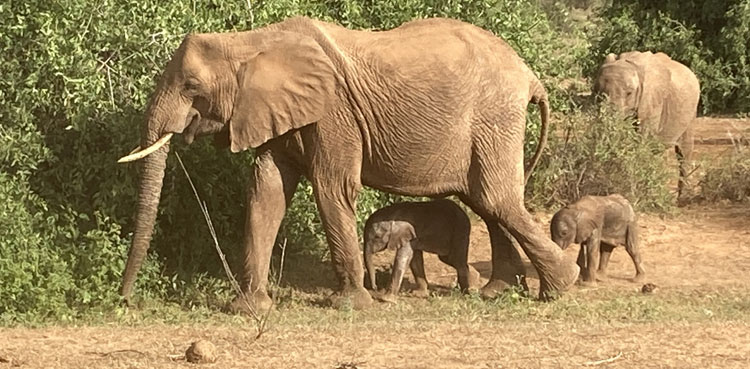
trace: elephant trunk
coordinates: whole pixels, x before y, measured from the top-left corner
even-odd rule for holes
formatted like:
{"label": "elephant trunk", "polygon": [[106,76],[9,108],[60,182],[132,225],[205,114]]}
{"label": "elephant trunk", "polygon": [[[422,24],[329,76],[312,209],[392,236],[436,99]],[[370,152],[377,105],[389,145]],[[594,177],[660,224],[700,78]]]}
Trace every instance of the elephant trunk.
{"label": "elephant trunk", "polygon": [[134,221],[135,225],[133,238],[129,253],[127,262],[123,277],[120,293],[123,297],[126,303],[130,304],[130,298],[137,275],[145,257],[152,236],[166,165],[166,160],[169,149],[168,143],[141,160],[142,165],[140,179],[136,213]]}
{"label": "elephant trunk", "polygon": [[373,265],[373,256],[374,251],[371,245],[366,245],[364,252],[364,261],[371,290],[377,291],[376,278],[376,274],[375,269]]}

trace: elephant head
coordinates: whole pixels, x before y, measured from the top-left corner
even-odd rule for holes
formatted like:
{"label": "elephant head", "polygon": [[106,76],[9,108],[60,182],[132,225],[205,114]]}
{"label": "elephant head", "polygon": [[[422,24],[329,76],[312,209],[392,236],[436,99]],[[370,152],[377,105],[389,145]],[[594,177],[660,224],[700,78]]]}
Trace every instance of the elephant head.
{"label": "elephant head", "polygon": [[600,68],[593,89],[594,93],[600,95],[606,95],[608,101],[618,108],[624,113],[637,115],[642,128],[654,133],[659,131],[663,106],[670,83],[670,77],[669,70],[662,65],[671,59],[664,53],[639,52],[626,52],[619,55],[609,54]]}
{"label": "elephant head", "polygon": [[576,213],[573,209],[566,207],[557,212],[553,217],[551,221],[550,228],[551,238],[561,249],[565,250],[571,244],[575,242],[577,230],[577,224]]}
{"label": "elephant head", "polygon": [[416,237],[414,229],[412,225],[405,221],[388,219],[374,220],[379,214],[375,214],[367,220],[364,230],[364,261],[367,273],[367,280],[370,284],[370,289],[376,290],[376,282],[375,269],[373,264],[372,255],[387,249],[396,251],[403,240],[410,240]]}
{"label": "elephant head", "polygon": [[215,133],[217,142],[235,152],[256,147],[291,130],[316,122],[327,113],[335,93],[336,80],[332,62],[317,43],[311,37],[293,32],[260,29],[248,32],[220,34],[196,34],[186,36],[166,67],[148,105],[141,130],[140,147],[118,161],[125,162],[142,159],[134,234],[120,292],[128,302],[139,269],[149,246],[157,211],[170,138],[175,134],[184,133],[186,142],[201,134]]}
{"label": "elephant head", "polygon": [[550,224],[550,233],[553,241],[564,250],[573,243],[579,244],[590,237],[600,226],[594,215],[589,211],[579,205],[568,205],[554,214]]}

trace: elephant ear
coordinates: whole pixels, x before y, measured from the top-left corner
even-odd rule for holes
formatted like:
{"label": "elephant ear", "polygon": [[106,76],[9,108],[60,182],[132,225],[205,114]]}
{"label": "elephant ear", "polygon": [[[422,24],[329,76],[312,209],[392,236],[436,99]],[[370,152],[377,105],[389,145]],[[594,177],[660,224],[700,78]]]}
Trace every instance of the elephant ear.
{"label": "elephant ear", "polygon": [[576,237],[575,242],[579,244],[584,241],[590,238],[601,226],[600,222],[593,216],[589,212],[583,211],[579,211],[576,218]]}
{"label": "elephant ear", "polygon": [[331,62],[318,43],[308,36],[289,32],[273,32],[269,37],[273,42],[264,42],[265,47],[241,64],[237,74],[239,90],[236,95],[230,123],[230,143],[232,152],[239,152],[251,147],[256,148],[271,139],[280,136],[289,131],[319,121],[326,113],[334,94],[335,84],[335,72]]}
{"label": "elephant ear", "polygon": [[645,58],[636,62],[630,62],[635,65],[640,83],[637,98],[638,103],[637,110],[638,119],[645,125],[646,129],[658,134],[660,127],[661,117],[663,112],[665,99],[671,87],[671,73],[662,59],[651,56],[650,58]]}

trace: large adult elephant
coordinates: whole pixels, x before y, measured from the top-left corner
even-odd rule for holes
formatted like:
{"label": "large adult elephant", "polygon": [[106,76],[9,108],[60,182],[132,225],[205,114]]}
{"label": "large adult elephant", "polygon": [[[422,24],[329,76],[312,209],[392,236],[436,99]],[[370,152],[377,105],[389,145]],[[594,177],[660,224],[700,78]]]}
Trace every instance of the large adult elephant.
{"label": "large adult elephant", "polygon": [[686,166],[690,163],[693,147],[693,122],[695,121],[700,94],[700,87],[698,79],[688,67],[672,59],[664,53],[630,51],[619,55],[609,54],[600,68],[594,87],[594,92],[606,94],[610,102],[625,112],[636,114],[640,124],[639,129],[657,136],[664,144],[674,147],[680,167],[680,175],[678,185],[678,198],[682,195],[686,179]]}
{"label": "large adult elephant", "polygon": [[[455,194],[483,218],[489,228],[493,253],[493,275],[485,290],[491,292],[505,287],[525,272],[509,237],[516,237],[538,271],[542,295],[566,289],[578,276],[579,268],[563,254],[534,221],[523,205],[524,182],[523,147],[526,110],[529,102],[540,104],[544,139],[549,112],[546,91],[532,72],[505,42],[480,28],[451,19],[414,20],[388,32],[357,31],[299,16],[252,31],[237,33],[188,35],[169,62],[152,97],[141,132],[141,150],[120,160],[127,161],[143,158],[134,234],[120,293],[129,300],[137,272],[148,248],[156,215],[170,136],[184,132],[189,143],[195,135],[214,133],[235,152],[256,147],[256,161],[248,191],[242,287],[250,305],[262,310],[271,306],[266,286],[271,252],[285,210],[302,174],[311,181],[340,287],[331,300],[335,302],[348,297],[356,309],[370,304],[372,299],[363,286],[363,271],[356,229],[355,201],[362,184],[396,194],[434,197]],[[246,305],[240,296],[230,305],[239,309]],[[535,164],[541,151],[541,143],[529,165]]]}

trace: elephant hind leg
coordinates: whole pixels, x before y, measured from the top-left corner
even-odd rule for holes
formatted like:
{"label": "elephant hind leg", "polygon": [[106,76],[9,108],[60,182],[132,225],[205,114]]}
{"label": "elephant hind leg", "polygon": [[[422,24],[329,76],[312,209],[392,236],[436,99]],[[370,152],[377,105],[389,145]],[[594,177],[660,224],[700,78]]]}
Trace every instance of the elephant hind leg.
{"label": "elephant hind leg", "polygon": [[413,255],[410,264],[410,268],[415,281],[417,287],[413,293],[415,296],[422,297],[427,297],[429,294],[428,283],[426,279],[425,268],[424,270],[423,251],[421,250],[413,250]]}
{"label": "elephant hind leg", "polygon": [[688,181],[689,174],[688,169],[691,165],[692,161],[692,154],[694,146],[693,128],[691,124],[683,134],[678,142],[675,146],[675,152],[679,167],[678,192],[678,201],[682,200],[685,189],[689,184]]}
{"label": "elephant hind leg", "polygon": [[462,292],[467,292],[470,286],[470,270],[466,258],[456,254],[457,253],[453,253],[446,255],[439,255],[439,259],[444,263],[452,267],[456,270],[457,274],[458,281],[459,287]]}
{"label": "elephant hind leg", "polygon": [[[481,194],[469,197],[480,201],[473,201],[471,206],[487,223],[493,249],[493,270],[491,279],[482,290],[483,295],[490,296],[508,287],[509,284],[525,286],[525,269],[517,250],[512,244],[515,239],[529,258],[540,278],[540,298],[546,300],[552,298],[559,292],[565,291],[577,280],[580,269],[574,262],[565,259],[563,251],[553,243],[524,207],[523,202],[523,186],[510,186],[505,179],[498,177],[485,182],[496,184],[495,188],[498,192]],[[523,166],[516,166],[519,171],[516,177],[523,181]]]}
{"label": "elephant hind leg", "polygon": [[524,251],[537,271],[540,279],[540,289],[539,293],[540,299],[546,300],[556,297],[557,293],[565,291],[577,280],[580,269],[576,264],[566,259],[562,250],[553,243],[522,205],[522,203],[515,206],[509,206],[507,213],[501,215],[500,221],[519,242]]}

